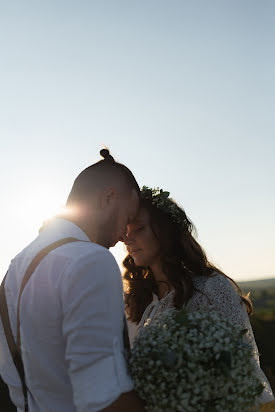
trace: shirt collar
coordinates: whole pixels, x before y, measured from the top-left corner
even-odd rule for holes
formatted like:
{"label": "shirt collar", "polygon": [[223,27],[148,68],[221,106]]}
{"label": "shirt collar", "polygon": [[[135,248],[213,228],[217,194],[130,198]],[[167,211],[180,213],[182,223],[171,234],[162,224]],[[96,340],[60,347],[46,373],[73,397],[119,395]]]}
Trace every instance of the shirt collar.
{"label": "shirt collar", "polygon": [[169,296],[173,294],[174,294],[174,289],[170,290],[172,291],[167,291],[165,295],[160,299],[158,297],[154,292],[153,294],[153,298],[152,302],[158,302],[164,300]]}
{"label": "shirt collar", "polygon": [[59,239],[69,237],[73,237],[79,240],[86,241],[91,241],[87,235],[79,226],[72,222],[68,220],[63,218],[55,217],[48,223],[45,226],[40,233],[40,236],[44,237],[53,236],[58,240]]}

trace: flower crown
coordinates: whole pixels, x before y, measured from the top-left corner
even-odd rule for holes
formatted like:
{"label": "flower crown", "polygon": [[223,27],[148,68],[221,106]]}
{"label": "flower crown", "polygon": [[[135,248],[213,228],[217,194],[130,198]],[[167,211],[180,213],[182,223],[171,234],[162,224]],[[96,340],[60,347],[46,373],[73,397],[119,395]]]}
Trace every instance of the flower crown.
{"label": "flower crown", "polygon": [[171,220],[175,223],[180,225],[185,228],[189,229],[191,224],[188,219],[185,213],[173,200],[170,196],[170,192],[161,190],[160,188],[150,188],[144,185],[141,190],[141,198],[147,200],[151,201],[152,205],[156,206],[159,209],[166,214],[170,216]]}

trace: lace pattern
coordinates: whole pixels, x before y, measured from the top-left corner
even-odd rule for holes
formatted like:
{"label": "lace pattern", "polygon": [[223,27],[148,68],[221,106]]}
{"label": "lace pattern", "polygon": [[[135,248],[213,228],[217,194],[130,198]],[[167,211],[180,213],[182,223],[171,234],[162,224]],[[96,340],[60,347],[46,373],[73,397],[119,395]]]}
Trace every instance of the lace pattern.
{"label": "lace pattern", "polygon": [[[265,403],[273,400],[274,398],[270,385],[265,375],[260,366],[258,349],[255,340],[253,332],[246,309],[232,282],[221,274],[217,274],[212,277],[194,277],[193,282],[196,291],[186,306],[186,310],[191,312],[200,310],[211,311],[216,311],[229,321],[239,326],[243,329],[248,329],[246,339],[253,349],[253,362],[258,375],[264,387],[264,389],[259,399],[259,403]],[[163,312],[173,307],[174,290],[160,300],[154,295],[153,300],[144,312],[142,319],[138,325],[128,321],[130,341],[132,343],[140,328],[151,322]]]}

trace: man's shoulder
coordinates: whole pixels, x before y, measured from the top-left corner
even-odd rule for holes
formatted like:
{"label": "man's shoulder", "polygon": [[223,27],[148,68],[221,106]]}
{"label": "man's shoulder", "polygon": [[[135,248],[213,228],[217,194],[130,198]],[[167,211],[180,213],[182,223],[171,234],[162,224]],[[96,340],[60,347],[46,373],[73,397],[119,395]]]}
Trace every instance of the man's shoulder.
{"label": "man's shoulder", "polygon": [[60,258],[62,260],[63,256],[66,259],[68,271],[72,273],[83,269],[86,270],[93,270],[95,274],[98,270],[101,272],[100,268],[102,268],[106,274],[110,273],[115,271],[120,273],[118,265],[112,253],[107,249],[95,243],[82,241],[78,241],[71,244],[67,244],[64,248],[56,251],[56,259]]}
{"label": "man's shoulder", "polygon": [[69,261],[67,260],[60,271],[59,283],[59,287],[62,292],[63,300],[67,301],[68,297],[82,295],[84,290],[86,295],[97,293],[98,295],[102,295],[106,296],[110,291],[110,296],[117,296],[117,291],[122,292],[122,282],[121,273],[117,263],[111,252],[105,248],[93,243],[85,245],[81,244],[81,242],[77,242],[78,244],[73,247],[71,251]]}
{"label": "man's shoulder", "polygon": [[77,262],[85,262],[86,260],[97,263],[102,261],[112,263],[117,263],[114,257],[110,251],[104,247],[92,242],[88,242],[80,240],[66,245],[63,249],[61,248],[54,253],[60,256],[64,255],[70,259],[72,263]]}
{"label": "man's shoulder", "polygon": [[[82,267],[90,267],[90,268],[102,265],[119,269],[115,259],[111,252],[102,246],[92,242],[79,239],[79,240],[70,242],[57,247],[49,252],[48,255],[44,256],[38,268],[38,272],[44,272],[46,267],[47,276],[51,276],[52,272],[54,272],[56,277],[60,276],[69,270],[70,272],[77,270]],[[11,262],[10,269],[12,268],[18,272],[25,272],[28,266],[35,256],[45,248],[62,239],[58,238],[48,238],[46,242],[38,236],[35,240],[19,253]],[[53,271],[48,270],[49,266],[53,268]]]}
{"label": "man's shoulder", "polygon": [[54,250],[54,254],[62,256],[62,255],[66,255],[72,259],[77,259],[83,256],[89,255],[90,256],[100,256],[104,255],[107,256],[112,255],[110,251],[102,246],[92,242],[78,239],[68,243],[55,249]]}

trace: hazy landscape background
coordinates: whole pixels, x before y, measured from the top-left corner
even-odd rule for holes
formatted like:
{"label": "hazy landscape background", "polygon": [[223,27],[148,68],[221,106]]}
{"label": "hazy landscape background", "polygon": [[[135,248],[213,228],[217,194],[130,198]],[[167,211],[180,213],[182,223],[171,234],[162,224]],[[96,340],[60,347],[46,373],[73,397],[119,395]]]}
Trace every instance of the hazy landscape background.
{"label": "hazy landscape background", "polygon": [[275,394],[275,278],[269,279],[250,282],[238,283],[244,292],[251,292],[251,297],[254,308],[254,313],[251,318],[252,325],[256,341],[260,355],[260,362],[263,369],[270,382],[270,383]]}

